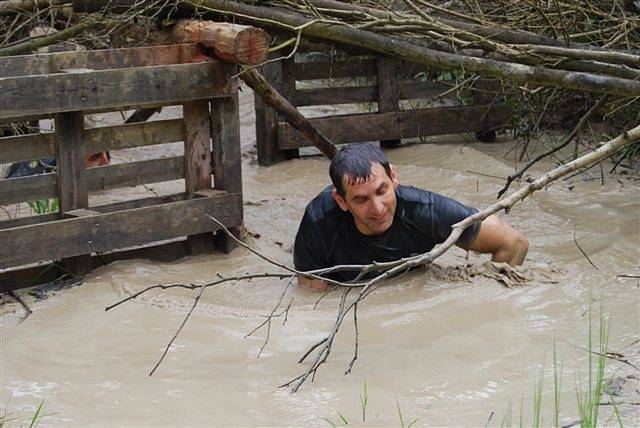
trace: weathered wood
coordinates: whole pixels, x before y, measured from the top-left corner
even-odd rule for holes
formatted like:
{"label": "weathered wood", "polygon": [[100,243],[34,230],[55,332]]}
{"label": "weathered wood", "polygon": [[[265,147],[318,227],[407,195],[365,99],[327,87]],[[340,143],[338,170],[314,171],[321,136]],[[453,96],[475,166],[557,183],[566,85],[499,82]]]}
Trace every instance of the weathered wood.
{"label": "weathered wood", "polygon": [[[285,154],[278,149],[278,116],[276,111],[265,103],[261,97],[254,93],[254,104],[256,120],[256,135],[257,159],[259,165],[266,166],[285,160]],[[282,81],[281,64],[276,62],[265,64],[261,69],[263,75],[276,91],[281,90],[283,86]]]}
{"label": "weathered wood", "polygon": [[41,159],[41,158],[55,155],[55,139],[53,133],[42,133],[40,134],[30,134],[0,138],[0,164],[6,164],[18,161]]}
{"label": "weathered wood", "polygon": [[[184,200],[187,198],[185,193],[174,194],[157,197],[156,196],[105,204],[91,206],[90,210],[96,211],[100,213],[105,213],[149,206]],[[37,224],[60,219],[59,213],[51,213],[49,214],[41,214],[24,217],[13,218],[0,221],[0,229],[6,229]],[[214,194],[208,194],[207,196],[213,196]],[[217,190],[215,194],[220,194]]]}
{"label": "weathered wood", "polygon": [[70,69],[89,69],[96,70],[178,64],[187,62],[200,52],[195,44],[180,44],[174,45],[113,49],[66,52],[0,57],[0,78],[48,74]]}
{"label": "weathered wood", "polygon": [[0,118],[8,118],[80,110],[87,111],[95,109],[114,108],[124,109],[146,104],[179,102],[229,95],[237,90],[235,79],[228,79],[236,66],[218,61],[196,63],[97,71],[78,74],[74,73],[4,78],[0,79],[0,88],[3,94],[0,98]]}
{"label": "weathered wood", "polygon": [[173,30],[173,36],[179,42],[193,42],[212,49],[217,58],[233,63],[253,65],[262,63],[266,58],[269,47],[269,38],[266,32],[262,29],[254,27],[230,23],[196,20],[179,20]]}
{"label": "weathered wood", "polygon": [[[36,262],[58,259],[75,255],[97,253],[194,234],[215,231],[218,227],[204,214],[209,214],[217,218],[228,227],[239,226],[241,222],[240,213],[242,209],[241,196],[237,194],[227,194],[208,198],[200,198],[154,206],[84,217],[73,218],[29,226],[0,230],[0,269],[4,269]],[[64,245],[59,244],[62,238]]]}
{"label": "weathered wood", "polygon": [[[511,107],[502,105],[490,107],[481,106],[444,107],[387,113],[359,114],[310,119],[311,124],[337,144],[341,144],[364,141],[383,140],[445,134],[454,134],[487,130],[507,124],[512,113]],[[298,147],[305,147],[311,145],[293,127],[282,122],[279,126],[279,146],[283,149]]]}
{"label": "weathered wood", "polygon": [[374,76],[376,72],[375,60],[369,58],[365,59],[359,58],[355,58],[348,61],[324,62],[302,62],[294,64],[294,70],[297,80],[331,79],[338,78],[347,78],[361,76]]}
{"label": "weathered wood", "polygon": [[87,170],[87,180],[89,191],[110,189],[112,188],[134,186],[167,181],[179,179],[184,177],[184,160],[183,156],[178,156],[174,157],[155,159],[119,164],[93,168]]}
{"label": "weathered wood", "polygon": [[57,197],[58,181],[56,172],[31,176],[6,179],[0,179],[0,205],[8,205],[27,201],[31,201],[40,199]]}
{"label": "weathered wood", "polygon": [[[184,141],[184,128],[182,119],[170,119],[150,122],[132,123],[88,129],[85,132],[85,140],[87,147],[87,152],[95,152],[161,144]],[[0,140],[0,148],[2,143]]]}
{"label": "weathered wood", "polygon": [[85,147],[82,143],[84,134],[84,115],[80,112],[70,112],[57,115],[55,119],[55,129],[58,195],[60,212],[63,216],[67,211],[88,207],[88,196],[87,183],[85,175],[86,165],[86,158]]}
{"label": "weathered wood", "polygon": [[[102,253],[91,258],[92,264],[94,268],[108,264],[118,260],[137,259],[147,259],[165,263],[174,261],[189,254],[186,241],[182,239],[178,238],[170,242],[159,245],[145,246],[130,250]],[[66,274],[63,269],[60,268],[58,264],[51,263],[28,268],[18,268],[0,273],[0,292],[5,292],[44,284],[55,280]]]}
{"label": "weathered wood", "polygon": [[[237,94],[231,97],[221,98],[211,100],[211,120],[213,143],[213,163],[214,187],[218,190],[225,190],[231,193],[242,194],[241,152],[240,144],[239,101]],[[215,247],[227,254],[238,245],[223,232],[216,232]],[[230,230],[234,235],[239,236],[240,232],[237,227]]]}
{"label": "weathered wood", "polygon": [[[378,90],[376,85],[365,86],[331,87],[312,89],[301,89],[297,90],[296,94],[297,106],[303,106],[342,104],[376,102],[378,99]],[[438,82],[410,82],[406,81],[399,83],[399,87],[397,95],[399,100],[408,99],[427,99],[432,98],[451,88],[451,87]]]}
{"label": "weathered wood", "polygon": [[337,150],[333,143],[320,132],[296,109],[282,96],[275,90],[263,76],[254,69],[246,69],[241,77],[254,92],[268,105],[276,110],[286,118],[287,122],[293,126],[319,150],[330,159],[334,156]]}
{"label": "weathered wood", "polygon": [[213,144],[213,162],[214,188],[232,193],[242,193],[241,153],[240,146],[239,104],[238,95],[211,100],[211,120]]}
{"label": "weathered wood", "polygon": [[[284,60],[280,61],[281,65],[280,71],[282,75],[282,87],[280,93],[284,99],[290,103],[292,107],[297,107],[296,90],[296,78],[294,68],[295,63],[293,58]],[[286,160],[294,159],[299,157],[299,151],[296,149],[292,149],[284,151],[284,156]],[[279,111],[279,115],[278,116],[280,121],[284,116],[285,120],[290,120],[286,114],[286,112]]]}
{"label": "weathered wood", "polygon": [[[87,154],[103,151],[184,141],[184,128],[182,119],[170,119],[158,121],[117,125],[86,129],[84,139]],[[55,155],[55,141],[53,133],[40,133],[0,138],[0,164],[26,160],[33,160]]]}
{"label": "weathered wood", "polygon": [[[211,123],[209,113],[209,102],[206,99],[183,104],[183,111],[185,132],[184,149],[185,188],[188,196],[193,197],[197,191],[212,187],[211,140]],[[202,254],[214,249],[212,233],[188,236],[188,244],[192,255]]]}
{"label": "weathered wood", "polygon": [[[91,191],[102,190],[119,187],[133,186],[180,179],[184,177],[184,160],[182,156],[168,158],[156,159],[86,169],[86,177],[87,189]],[[46,198],[56,197],[58,185],[57,174],[49,173],[40,175],[0,180],[0,206]]]}
{"label": "weathered wood", "polygon": [[[377,83],[378,95],[377,93],[378,113],[396,112],[399,107],[399,82],[398,78],[401,68],[401,61],[394,59],[381,57],[376,59],[377,75]],[[393,147],[400,144],[400,139],[392,139],[390,140],[380,140],[381,147]]]}
{"label": "weathered wood", "polygon": [[[295,64],[294,70],[297,80],[307,80],[326,79],[347,78],[367,76],[377,76],[377,71],[376,60],[372,58],[367,58],[355,57],[347,60],[343,60],[332,62],[316,62],[312,61],[308,62],[300,62]],[[424,65],[402,61],[399,80],[413,79],[416,74],[429,70]]]}
{"label": "weathered wood", "polygon": [[209,101],[204,100],[185,103],[183,107],[184,124],[185,130],[184,148],[185,176],[185,187],[188,195],[193,196],[196,191],[211,187],[212,172],[211,161],[211,125],[209,113]]}
{"label": "weathered wood", "polygon": [[[56,154],[59,214],[64,217],[70,211],[83,209],[88,207],[88,195],[86,175],[86,158],[85,147],[83,143],[84,133],[84,116],[82,112],[69,112],[56,115],[55,123]],[[83,276],[92,270],[90,255],[84,254],[72,254],[76,257],[64,258],[63,263],[64,268],[73,275]]]}

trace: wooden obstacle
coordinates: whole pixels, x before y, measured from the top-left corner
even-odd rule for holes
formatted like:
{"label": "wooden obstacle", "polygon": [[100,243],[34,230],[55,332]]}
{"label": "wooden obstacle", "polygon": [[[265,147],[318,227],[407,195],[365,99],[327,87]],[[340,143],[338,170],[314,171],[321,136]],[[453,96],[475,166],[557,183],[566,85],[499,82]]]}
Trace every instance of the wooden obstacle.
{"label": "wooden obstacle", "polygon": [[[498,82],[484,79],[475,85],[477,89],[467,96],[473,101],[466,105],[400,110],[400,101],[417,99],[428,100],[448,91],[452,93],[449,98],[455,95],[452,86],[431,78],[434,74],[423,66],[389,58],[378,58],[342,55],[337,59],[327,58],[327,53],[317,53],[318,61],[308,61],[311,54],[307,53],[304,62],[299,60],[302,56],[265,65],[262,70],[263,76],[292,104],[298,107],[363,103],[376,105],[378,111],[371,113],[336,115],[310,119],[311,123],[336,144],[342,144],[365,141],[379,141],[386,147],[397,145],[401,139],[428,136],[472,132],[485,134],[508,123],[512,113],[510,106],[495,104]],[[287,123],[257,96],[255,100],[256,120],[256,133],[259,165],[268,165],[298,156],[298,149],[310,145],[297,130]],[[323,87],[313,88],[298,88],[296,82],[322,79]],[[352,79],[350,86],[338,86],[330,84],[332,79]]]}
{"label": "wooden obstacle", "polygon": [[[31,278],[38,274],[43,281],[51,277],[50,261],[62,261],[52,270],[83,274],[100,262],[133,256],[139,257],[151,252],[176,255],[206,251],[214,245],[227,252],[232,246],[224,233],[213,234],[218,228],[205,214],[215,216],[235,233],[242,222],[242,194],[237,82],[232,77],[238,66],[220,61],[204,60],[195,44],[44,54],[0,58],[0,121],[4,123],[50,118],[56,123],[54,132],[0,138],[0,164],[56,156],[57,170],[46,174],[0,180],[0,207],[53,197],[59,200],[59,212],[0,221],[0,292],[31,285]],[[154,159],[92,168],[85,167],[85,154],[102,151],[169,143],[184,141],[184,156]],[[84,129],[84,114],[153,107],[182,105],[183,118]],[[153,197],[89,207],[89,192],[184,179],[184,191],[163,197]],[[174,240],[161,249],[141,250],[139,246]],[[176,238],[188,237],[177,243]]]}

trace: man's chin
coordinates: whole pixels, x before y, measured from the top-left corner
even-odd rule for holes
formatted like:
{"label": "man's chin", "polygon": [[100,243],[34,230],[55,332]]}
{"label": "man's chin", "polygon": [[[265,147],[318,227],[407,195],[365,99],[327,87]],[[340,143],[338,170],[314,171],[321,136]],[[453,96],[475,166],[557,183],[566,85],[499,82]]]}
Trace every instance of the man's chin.
{"label": "man's chin", "polygon": [[391,226],[391,222],[386,221],[381,223],[372,222],[369,224],[369,228],[373,233],[375,235],[380,235],[386,232]]}

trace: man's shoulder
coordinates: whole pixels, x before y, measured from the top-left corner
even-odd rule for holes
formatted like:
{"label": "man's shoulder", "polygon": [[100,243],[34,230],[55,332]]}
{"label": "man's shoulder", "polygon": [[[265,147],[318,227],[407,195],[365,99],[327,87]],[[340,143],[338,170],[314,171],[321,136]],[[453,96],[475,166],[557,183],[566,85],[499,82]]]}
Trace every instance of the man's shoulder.
{"label": "man's shoulder", "polygon": [[428,205],[433,204],[434,196],[439,196],[432,192],[422,189],[410,186],[400,185],[396,192],[398,200],[402,203],[413,205]]}
{"label": "man's shoulder", "polygon": [[317,223],[330,220],[332,218],[340,214],[340,211],[338,206],[331,194],[332,186],[329,186],[324,189],[312,200],[308,204],[305,211],[305,214],[312,222]]}

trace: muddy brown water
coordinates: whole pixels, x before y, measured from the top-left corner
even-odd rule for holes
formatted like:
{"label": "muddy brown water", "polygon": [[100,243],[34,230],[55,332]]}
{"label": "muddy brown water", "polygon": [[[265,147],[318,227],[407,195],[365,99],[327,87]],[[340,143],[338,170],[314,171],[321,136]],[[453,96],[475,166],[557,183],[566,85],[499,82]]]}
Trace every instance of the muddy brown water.
{"label": "muddy brown water", "polygon": [[[318,294],[294,288],[286,293],[285,302],[293,300],[286,325],[274,320],[268,344],[260,357],[256,358],[267,331],[244,338],[270,312],[282,293],[285,282],[269,278],[209,288],[155,376],[147,376],[192,304],[195,292],[182,290],[155,291],[106,313],[103,308],[152,284],[202,283],[216,277],[275,270],[245,250],[187,258],[167,264],[140,260],[117,262],[93,271],[80,286],[54,293],[44,300],[30,300],[34,313],[20,324],[21,308],[9,305],[1,317],[0,406],[20,423],[28,421],[43,399],[45,416],[38,426],[330,426],[324,418],[340,424],[339,412],[352,424],[362,424],[360,396],[366,381],[369,396],[364,426],[399,426],[398,405],[407,424],[417,418],[416,426],[485,426],[499,426],[511,406],[513,424],[519,425],[521,405],[525,426],[532,423],[534,386],[543,379],[543,424],[553,425],[553,348],[562,367],[561,425],[579,420],[576,404],[576,382],[586,388],[588,313],[593,306],[595,333],[600,302],[611,321],[609,347],[638,366],[640,281],[619,274],[639,274],[640,212],[639,188],[630,181],[586,182],[577,177],[570,186],[564,183],[549,187],[515,207],[506,219],[528,236],[531,246],[526,265],[529,272],[552,281],[533,280],[525,286],[510,289],[491,279],[478,277],[470,281],[448,280],[430,272],[417,271],[377,290],[359,306],[359,356],[352,374],[342,375],[353,355],[354,339],[352,320],[345,321],[327,364],[296,394],[278,386],[303,372],[306,366],[296,362],[306,349],[324,336],[335,318],[339,295],[329,295],[314,309]],[[251,96],[245,90],[241,115],[244,158],[245,224],[250,235],[246,241],[274,259],[290,263],[292,242],[306,202],[328,184],[328,162],[320,158],[298,159],[267,168],[256,167]],[[388,152],[402,182],[436,191],[481,208],[493,202],[502,181],[481,174],[507,176],[513,169],[501,155],[511,143],[486,145],[459,138],[441,144],[405,146]],[[638,371],[612,360],[607,375],[623,384],[618,399],[627,426],[638,425]],[[467,263],[466,253],[456,248],[437,261],[443,266]],[[602,424],[615,425],[610,406],[605,406]],[[598,269],[593,268],[574,243],[574,236]],[[471,254],[468,263],[483,263],[488,257]]]}

